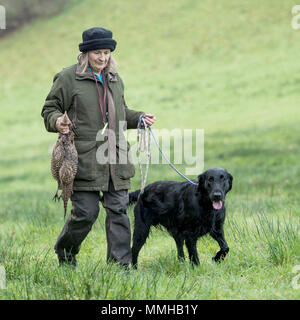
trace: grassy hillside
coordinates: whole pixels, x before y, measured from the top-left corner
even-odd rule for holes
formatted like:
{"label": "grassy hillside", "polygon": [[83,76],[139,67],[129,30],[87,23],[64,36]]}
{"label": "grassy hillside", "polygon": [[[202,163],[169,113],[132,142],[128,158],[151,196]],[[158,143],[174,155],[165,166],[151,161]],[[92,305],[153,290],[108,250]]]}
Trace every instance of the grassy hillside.
{"label": "grassy hillside", "polygon": [[[294,299],[300,297],[299,292],[292,287],[292,268],[299,264],[299,198],[300,154],[299,99],[300,67],[297,63],[300,46],[300,32],[291,28],[293,1],[268,0],[260,1],[221,0],[214,3],[208,0],[150,1],[75,0],[72,7],[47,20],[38,20],[10,36],[0,40],[0,136],[0,262],[7,270],[7,290],[0,292],[0,298],[85,299],[160,299]],[[161,230],[154,230],[140,257],[140,270],[126,275],[115,266],[105,266],[106,246],[104,226],[105,214],[103,208],[97,222],[86,240],[78,257],[80,269],[75,271],[57,269],[56,257],[52,248],[63,225],[62,206],[50,201],[57,187],[50,174],[50,152],[57,135],[46,132],[40,114],[45,98],[51,87],[53,76],[63,68],[75,63],[82,31],[93,26],[103,26],[112,30],[118,43],[115,57],[119,64],[119,72],[124,80],[127,104],[133,109],[155,113],[157,120],[155,128],[205,129],[205,169],[218,166],[227,168],[234,175],[234,185],[227,202],[228,215],[225,230],[231,251],[222,265],[212,264],[211,259],[218,247],[211,238],[200,239],[198,245],[201,267],[196,269],[176,261],[175,242]],[[150,169],[148,182],[162,179],[182,179],[166,165],[152,165]],[[140,185],[138,172],[132,182],[133,190]],[[131,208],[128,214],[133,221]],[[185,166],[177,166],[184,171]]]}

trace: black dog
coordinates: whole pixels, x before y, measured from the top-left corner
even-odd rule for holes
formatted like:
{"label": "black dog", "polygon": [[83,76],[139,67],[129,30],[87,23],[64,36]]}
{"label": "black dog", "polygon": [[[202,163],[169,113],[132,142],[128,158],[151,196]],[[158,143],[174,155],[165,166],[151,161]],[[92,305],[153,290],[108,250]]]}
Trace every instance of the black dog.
{"label": "black dog", "polygon": [[225,197],[227,192],[231,190],[233,178],[232,175],[225,170],[220,168],[214,168],[206,171],[198,176],[198,185],[193,185],[188,182],[164,181],[158,181],[148,185],[140,195],[140,190],[129,193],[129,199],[130,203],[137,202],[134,211],[135,219],[132,252],[132,263],[134,267],[137,267],[138,254],[145,243],[150,231],[150,227],[160,225],[164,226],[173,237],[176,243],[178,259],[185,260],[183,248],[184,241],[188,250],[189,260],[198,266],[199,262],[196,244],[198,238],[208,233],[218,242],[220,249],[212,259],[216,261],[224,259],[229,249],[224,237],[223,225],[225,218]]}

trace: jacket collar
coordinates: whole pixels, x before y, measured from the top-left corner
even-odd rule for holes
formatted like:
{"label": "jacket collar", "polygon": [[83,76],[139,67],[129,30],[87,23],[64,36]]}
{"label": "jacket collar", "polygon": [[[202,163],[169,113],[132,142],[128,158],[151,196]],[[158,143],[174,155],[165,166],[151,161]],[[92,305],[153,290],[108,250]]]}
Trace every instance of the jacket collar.
{"label": "jacket collar", "polygon": [[[75,74],[76,80],[79,80],[90,79],[94,81],[94,79],[91,73],[90,73],[88,69],[87,71],[82,73],[82,66],[77,63],[76,71]],[[105,77],[107,78],[108,82],[114,82],[118,81],[117,74],[117,73],[111,66],[107,72],[106,71]]]}

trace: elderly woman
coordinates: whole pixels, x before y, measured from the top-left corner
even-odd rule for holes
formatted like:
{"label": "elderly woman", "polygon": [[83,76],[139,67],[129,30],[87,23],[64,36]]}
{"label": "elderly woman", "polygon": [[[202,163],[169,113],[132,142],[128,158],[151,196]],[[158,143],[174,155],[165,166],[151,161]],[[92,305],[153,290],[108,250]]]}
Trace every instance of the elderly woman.
{"label": "elderly woman", "polygon": [[[81,243],[86,237],[99,214],[100,190],[103,194],[103,205],[106,212],[107,261],[113,261],[127,267],[131,261],[131,251],[130,247],[131,237],[129,219],[125,212],[128,206],[128,190],[130,186],[130,180],[135,174],[134,165],[130,162],[129,145],[126,141],[122,130],[137,128],[139,117],[143,114],[146,123],[151,126],[156,119],[153,115],[128,109],[124,99],[124,87],[123,82],[115,69],[115,61],[110,53],[116,49],[116,42],[112,37],[112,31],[102,28],[92,28],[83,32],[82,36],[83,42],[78,46],[81,53],[78,57],[78,63],[62,70],[61,72],[55,75],[53,85],[43,107],[42,114],[47,131],[54,132],[67,133],[72,129],[75,134],[75,144],[78,154],[78,170],[75,179],[71,198],[72,204],[72,210],[55,245],[55,252],[57,253],[60,265],[64,263],[76,265],[76,255],[79,251]],[[62,123],[62,118],[65,110],[72,121],[71,127]],[[107,149],[107,160],[105,163],[105,149]],[[123,161],[118,161],[121,157]],[[124,154],[126,158],[124,162]]]}

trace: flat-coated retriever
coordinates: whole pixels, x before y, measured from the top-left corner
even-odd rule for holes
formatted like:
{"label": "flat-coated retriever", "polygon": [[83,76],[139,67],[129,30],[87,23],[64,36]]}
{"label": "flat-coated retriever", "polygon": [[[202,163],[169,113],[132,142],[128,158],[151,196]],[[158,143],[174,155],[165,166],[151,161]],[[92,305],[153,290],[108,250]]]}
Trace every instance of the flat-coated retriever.
{"label": "flat-coated retriever", "polygon": [[198,185],[193,185],[188,182],[166,181],[157,181],[145,187],[144,191],[141,195],[139,190],[129,193],[129,199],[130,203],[137,202],[133,212],[135,217],[132,252],[132,263],[134,267],[137,267],[138,254],[145,243],[150,231],[150,227],[160,225],[165,227],[176,242],[178,259],[185,259],[183,247],[184,241],[187,248],[190,261],[197,266],[199,262],[196,244],[198,238],[208,233],[218,242],[220,249],[212,259],[216,261],[224,259],[229,250],[224,235],[223,226],[225,218],[225,197],[227,192],[231,190],[233,178],[231,174],[224,169],[220,168],[214,168],[206,171],[198,176]]}

